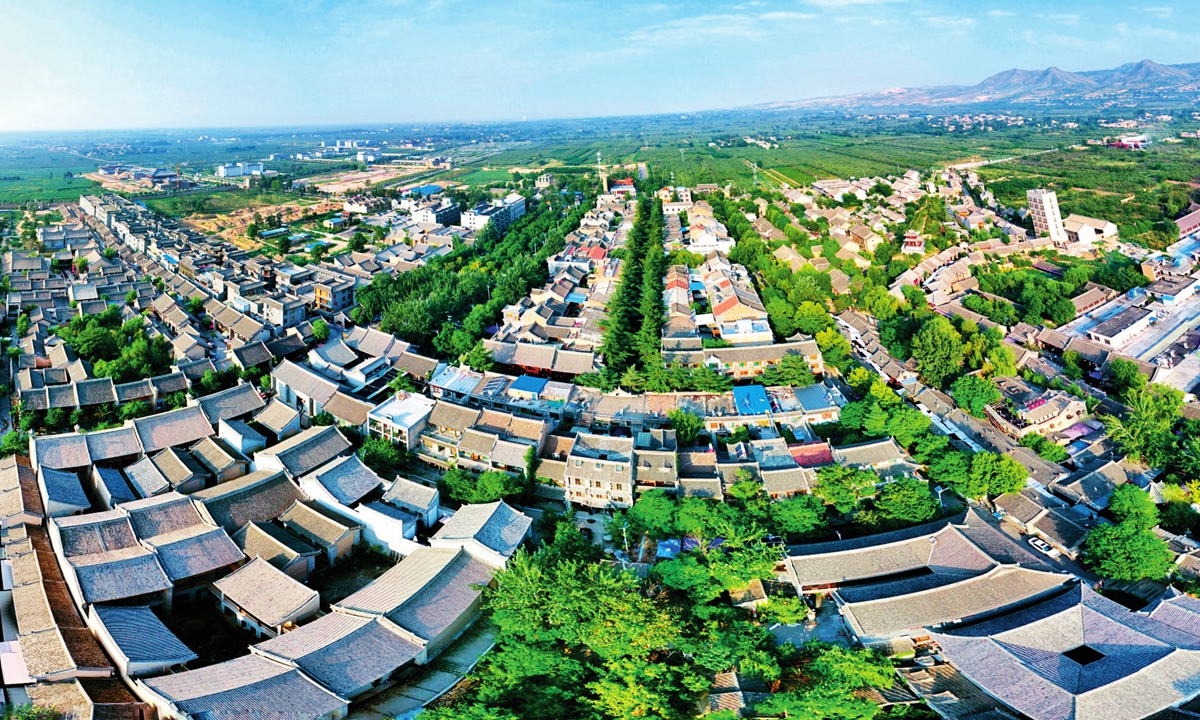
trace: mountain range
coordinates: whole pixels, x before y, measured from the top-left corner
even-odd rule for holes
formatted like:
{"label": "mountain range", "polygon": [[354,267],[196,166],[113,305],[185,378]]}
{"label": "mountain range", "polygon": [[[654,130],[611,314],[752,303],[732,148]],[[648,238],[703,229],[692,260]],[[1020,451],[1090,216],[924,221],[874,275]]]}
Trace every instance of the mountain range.
{"label": "mountain range", "polygon": [[1171,99],[1195,102],[1200,99],[1200,63],[1164,65],[1148,59],[1107,70],[1072,72],[1053,67],[1040,70],[1013,69],[998,73],[973,86],[943,86],[920,88],[897,88],[875,93],[865,93],[760,104],[755,109],[770,110],[837,108],[893,108],[906,107],[1036,103],[1041,104],[1110,102],[1116,99],[1140,100],[1153,99]]}

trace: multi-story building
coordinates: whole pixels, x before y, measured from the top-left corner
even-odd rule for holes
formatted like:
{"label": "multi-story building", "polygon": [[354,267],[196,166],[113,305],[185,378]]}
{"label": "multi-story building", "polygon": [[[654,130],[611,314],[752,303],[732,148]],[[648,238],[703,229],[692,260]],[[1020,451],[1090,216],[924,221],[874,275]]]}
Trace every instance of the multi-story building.
{"label": "multi-story building", "polygon": [[462,214],[457,204],[450,202],[443,202],[435,206],[429,206],[418,209],[413,214],[413,220],[418,223],[438,224],[448,226],[458,223]]}
{"label": "multi-story building", "polygon": [[307,315],[305,301],[299,297],[282,294],[264,298],[259,303],[260,313],[270,323],[280,328],[286,328],[294,326],[304,321]]}
{"label": "multi-story building", "polygon": [[1002,403],[996,403],[986,408],[986,413],[995,425],[1011,436],[1020,437],[1033,433],[1048,435],[1063,431],[1087,417],[1086,403],[1077,398],[1060,390],[1042,390],[1016,377],[1002,377],[996,383],[1006,401]]}
{"label": "multi-story building", "polygon": [[1035,231],[1038,236],[1048,236],[1057,244],[1066,245],[1069,241],[1063,222],[1055,192],[1041,188],[1027,190],[1027,197],[1028,205]]}
{"label": "multi-story building", "polygon": [[567,458],[565,474],[566,490],[566,499],[570,502],[595,508],[630,507],[633,503],[635,479],[633,470],[634,454],[634,439],[579,433]]}
{"label": "multi-story building", "polygon": [[314,309],[320,312],[334,313],[349,309],[355,304],[355,294],[356,284],[353,280],[332,278],[313,283],[314,299]]}
{"label": "multi-story building", "polygon": [[524,197],[515,193],[511,193],[501,200],[494,200],[491,204],[483,203],[461,214],[460,222],[463,227],[476,231],[480,230],[490,222],[501,232],[525,214],[526,207]]}
{"label": "multi-story building", "polygon": [[425,428],[436,403],[433,399],[413,393],[399,393],[378,406],[368,413],[368,433],[372,436],[380,437],[403,446],[411,451],[416,449],[420,442],[420,434]]}
{"label": "multi-story building", "polygon": [[227,164],[216,167],[215,171],[215,175],[220,178],[246,177],[256,174],[260,174],[264,171],[264,167],[262,163],[238,163],[234,164]]}

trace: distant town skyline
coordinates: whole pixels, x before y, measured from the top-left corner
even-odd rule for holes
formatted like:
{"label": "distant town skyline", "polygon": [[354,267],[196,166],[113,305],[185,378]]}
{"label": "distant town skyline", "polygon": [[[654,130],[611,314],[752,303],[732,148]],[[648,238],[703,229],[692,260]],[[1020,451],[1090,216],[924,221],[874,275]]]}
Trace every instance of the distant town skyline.
{"label": "distant town skyline", "polygon": [[1200,29],[1181,5],[1134,6],[1113,2],[1013,2],[957,3],[946,0],[803,0],[668,4],[538,0],[495,2],[374,0],[291,3],[179,2],[174,3],[48,2],[0,5],[0,26],[7,30],[0,57],[6,83],[0,110],[0,131],[480,121],[588,117],[694,111],[906,87],[973,83],[1010,67],[1091,70],[1149,58],[1161,63],[1200,62]]}

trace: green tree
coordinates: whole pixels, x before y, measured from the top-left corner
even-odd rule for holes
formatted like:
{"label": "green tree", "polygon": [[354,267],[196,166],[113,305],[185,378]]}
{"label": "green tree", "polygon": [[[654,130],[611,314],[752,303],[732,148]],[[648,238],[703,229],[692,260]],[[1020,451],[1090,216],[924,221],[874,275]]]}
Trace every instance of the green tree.
{"label": "green tree", "polygon": [[1158,508],[1148,493],[1131,483],[1124,483],[1116,487],[1110,495],[1108,508],[1118,522],[1131,524],[1140,529],[1151,529],[1158,524],[1159,518]]}
{"label": "green tree", "polygon": [[523,479],[502,471],[488,471],[476,476],[469,472],[456,468],[451,468],[445,472],[438,484],[441,491],[454,501],[464,504],[486,503],[517,496],[524,490]]}
{"label": "green tree", "polygon": [[318,318],[312,322],[313,337],[318,342],[325,342],[330,337],[330,329],[328,324],[325,320]]}
{"label": "green tree", "polygon": [[668,418],[676,434],[676,438],[679,446],[689,446],[699,437],[705,426],[703,417],[681,409],[673,409],[668,412]]}
{"label": "green tree", "polygon": [[1141,391],[1147,384],[1147,377],[1141,373],[1139,367],[1135,362],[1115,357],[1109,364],[1108,373],[1108,379],[1109,385],[1116,397],[1124,402],[1131,392]]}
{"label": "green tree", "polygon": [[795,326],[801,333],[812,336],[828,328],[833,324],[833,320],[828,310],[822,305],[809,301],[803,301],[796,309],[794,315]]}
{"label": "green tree", "polygon": [[31,326],[31,321],[28,313],[21,313],[18,318],[17,323],[17,333],[18,337],[23,337],[28,334]]}
{"label": "green tree", "polygon": [[[652,489],[640,494],[631,508],[622,516],[615,516],[612,528],[614,536],[622,534],[622,530],[635,536],[645,533],[656,539],[671,537],[677,534],[676,523],[677,503],[673,496],[660,489]],[[622,527],[628,522],[628,529]]]}
{"label": "green tree", "polygon": [[494,363],[492,352],[483,345],[479,340],[462,359],[463,364],[478,372],[486,372],[492,370]]}
{"label": "green tree", "polygon": [[275,239],[274,248],[276,252],[280,257],[284,257],[290,253],[292,248],[292,242],[290,237],[286,232],[281,234]]}
{"label": "green tree", "polygon": [[329,252],[329,246],[322,242],[316,242],[311,247],[309,254],[312,262],[317,263],[322,262]]}
{"label": "green tree", "polygon": [[199,318],[205,311],[205,301],[203,297],[197,296],[189,298],[186,307],[187,311],[192,315]]}
{"label": "green tree", "polygon": [[137,291],[130,289],[125,295],[125,303],[130,306],[134,305],[138,299]]}
{"label": "green tree", "polygon": [[122,421],[135,419],[149,414],[152,410],[148,403],[141,401],[134,401],[122,405],[119,410],[119,417]]}
{"label": "green tree", "polygon": [[947,379],[956,375],[962,371],[964,351],[961,335],[946,318],[936,315],[926,321],[913,338],[912,353],[916,361],[921,378],[933,386],[942,387]]}
{"label": "green tree", "polygon": [[263,393],[271,392],[273,388],[273,376],[269,374],[264,374],[260,379],[260,387]]}
{"label": "green tree", "polygon": [[29,437],[26,433],[13,430],[8,430],[0,440],[0,457],[8,457],[14,455],[29,455]]}
{"label": "green tree", "polygon": [[320,427],[323,426],[331,426],[336,425],[337,422],[335,417],[328,412],[323,411],[311,417],[311,425]]}
{"label": "green tree", "polygon": [[769,505],[770,525],[776,533],[789,535],[806,535],[827,525],[826,512],[821,499],[809,494],[801,494],[794,497],[773,502]]}
{"label": "green tree", "polygon": [[443,705],[436,708],[425,708],[421,713],[422,720],[519,720],[518,716],[507,710],[488,707],[484,704],[471,702],[462,702],[449,705]]}
{"label": "green tree", "polygon": [[872,720],[880,711],[879,706],[857,695],[856,691],[870,686],[889,688],[895,683],[895,675],[891,662],[879,652],[871,649],[857,649],[814,641],[805,646],[804,651],[810,660],[804,667],[804,683],[794,690],[776,693],[754,707],[756,712],[763,715],[828,720]]}
{"label": "green tree", "polygon": [[940,509],[938,499],[930,489],[927,483],[918,479],[905,477],[884,486],[874,504],[876,509],[885,520],[909,524],[918,524],[932,519],[938,515]]}
{"label": "green tree", "polygon": [[1114,525],[1100,525],[1090,530],[1083,547],[1084,566],[1112,580],[1135,581],[1146,579],[1157,580],[1163,578],[1173,566],[1174,553],[1149,529],[1139,527],[1136,523],[1124,522]]}
{"label": "green tree", "polygon": [[974,454],[970,461],[969,484],[965,487],[955,489],[968,498],[980,499],[989,494],[998,495],[1017,492],[1024,486],[1028,473],[1020,463],[1007,455],[984,451]]}
{"label": "green tree", "polygon": [[367,437],[358,452],[362,462],[384,478],[388,478],[393,474],[407,466],[408,460],[408,453],[404,448],[384,438],[376,437]]}
{"label": "green tree", "polygon": [[1129,410],[1123,418],[1109,415],[1101,415],[1110,436],[1119,446],[1123,452],[1135,461],[1144,460],[1154,467],[1165,467],[1175,443],[1171,430],[1182,413],[1182,393],[1176,389],[1157,384],[1151,384],[1141,390],[1131,390],[1126,393],[1126,404]]}
{"label": "green tree", "polygon": [[81,257],[74,260],[74,267],[77,274],[80,275],[86,274],[88,270],[89,264],[88,259]]}
{"label": "green tree", "polygon": [[347,242],[347,248],[352,252],[362,252],[366,246],[366,240],[365,235],[357,230]]}
{"label": "green tree", "polygon": [[992,381],[973,375],[965,375],[955,380],[951,387],[951,394],[958,405],[972,415],[979,417],[985,417],[984,409],[989,405],[1000,400],[1001,395],[998,389]]}
{"label": "green tree", "polygon": [[820,468],[817,473],[818,482],[812,493],[826,504],[833,506],[839,513],[848,513],[855,509],[860,499],[868,494],[872,494],[879,478],[875,473],[840,465],[831,465]]}

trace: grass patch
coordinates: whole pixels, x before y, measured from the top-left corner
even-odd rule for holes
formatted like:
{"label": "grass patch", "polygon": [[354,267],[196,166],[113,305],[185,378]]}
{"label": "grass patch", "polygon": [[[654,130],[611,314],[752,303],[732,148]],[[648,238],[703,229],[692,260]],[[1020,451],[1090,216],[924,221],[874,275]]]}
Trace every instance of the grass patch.
{"label": "grass patch", "polygon": [[200,193],[148,199],[144,201],[147,206],[156,211],[169,216],[182,217],[198,214],[226,214],[243,209],[277,205],[289,202],[297,201],[302,205],[315,205],[317,200],[301,199],[296,195],[280,192],[266,192],[221,190],[208,193]]}

